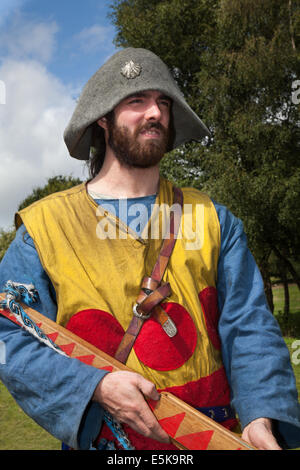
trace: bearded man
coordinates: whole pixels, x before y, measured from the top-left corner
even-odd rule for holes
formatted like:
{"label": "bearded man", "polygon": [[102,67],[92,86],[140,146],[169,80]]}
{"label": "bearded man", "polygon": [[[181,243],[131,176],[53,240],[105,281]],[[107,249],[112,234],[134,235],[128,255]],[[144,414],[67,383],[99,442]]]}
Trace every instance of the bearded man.
{"label": "bearded man", "polygon": [[[69,190],[53,194],[16,214],[17,234],[1,264],[0,281],[2,289],[10,278],[21,283],[32,281],[39,293],[37,310],[128,365],[132,372],[108,372],[60,355],[45,347],[0,315],[0,340],[6,342],[6,364],[0,364],[0,377],[22,408],[45,429],[72,448],[119,448],[118,440],[102,422],[104,409],[121,423],[135,449],[175,449],[153,415],[145,400],[145,396],[158,401],[160,390],[168,390],[233,431],[242,426],[244,440],[260,449],[277,449],[300,446],[300,413],[296,387],[288,352],[275,319],[267,307],[261,275],[249,250],[241,222],[225,208],[193,188],[178,189],[159,175],[159,163],[165,153],[190,140],[200,140],[209,135],[208,129],[185,101],[165,64],[151,51],[129,48],[118,52],[105,63],[89,81],[83,91],[64,136],[70,156],[90,162],[91,180]],[[182,218],[189,223],[199,243],[189,244],[189,236],[184,229],[176,241],[160,280],[149,275],[154,272],[164,236],[153,237],[152,226],[166,222],[169,215],[160,211],[155,215],[154,207],[172,207],[179,193],[183,198]],[[155,315],[144,316],[139,292],[145,297],[164,286],[169,288],[159,305],[168,327]],[[136,315],[144,320],[125,355],[123,345]],[[137,217],[137,205],[142,216]]]}

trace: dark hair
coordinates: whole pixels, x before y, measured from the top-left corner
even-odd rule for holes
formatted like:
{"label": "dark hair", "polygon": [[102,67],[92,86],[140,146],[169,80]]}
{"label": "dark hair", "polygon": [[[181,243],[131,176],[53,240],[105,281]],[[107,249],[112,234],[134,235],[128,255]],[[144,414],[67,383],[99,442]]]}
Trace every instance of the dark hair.
{"label": "dark hair", "polygon": [[[94,178],[100,171],[102,167],[104,161],[106,149],[106,145],[104,133],[103,129],[96,122],[91,125],[92,131],[92,135],[90,153],[90,157],[87,163],[90,178]],[[173,115],[172,111],[170,115],[169,132],[170,132],[168,145],[167,152],[171,151],[173,148],[175,137],[175,131],[174,124]],[[113,124],[114,120],[114,111],[110,111],[107,115],[103,116],[107,119],[109,125]]]}
{"label": "dark hair", "polygon": [[[94,178],[100,171],[104,161],[106,149],[105,137],[103,129],[99,126],[97,122],[94,122],[91,126],[92,130],[92,134],[90,152],[90,157],[88,161],[87,160],[87,164],[89,171],[89,177]],[[111,123],[113,122],[114,118],[114,111],[110,111],[107,115],[103,116]]]}

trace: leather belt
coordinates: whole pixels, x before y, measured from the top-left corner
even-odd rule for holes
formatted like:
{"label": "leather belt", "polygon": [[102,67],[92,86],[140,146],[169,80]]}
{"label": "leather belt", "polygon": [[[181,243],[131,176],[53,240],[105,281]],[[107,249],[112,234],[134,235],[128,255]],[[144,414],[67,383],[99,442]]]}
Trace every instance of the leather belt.
{"label": "leather belt", "polygon": [[170,218],[170,237],[164,239],[158,258],[152,271],[151,276],[146,276],[142,281],[140,293],[133,308],[133,317],[128,328],[125,333],[115,355],[116,359],[125,364],[136,339],[145,321],[152,315],[159,321],[166,334],[172,337],[176,334],[177,330],[175,325],[159,304],[172,293],[169,283],[161,282],[177,239],[177,235],[179,230],[183,205],[183,194],[180,188],[173,187],[174,197],[174,201]]}

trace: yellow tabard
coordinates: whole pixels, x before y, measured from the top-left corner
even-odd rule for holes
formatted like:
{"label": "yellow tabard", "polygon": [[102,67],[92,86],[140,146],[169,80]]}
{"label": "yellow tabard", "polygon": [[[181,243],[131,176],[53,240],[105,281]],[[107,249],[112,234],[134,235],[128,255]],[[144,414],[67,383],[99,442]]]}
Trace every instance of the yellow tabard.
{"label": "yellow tabard", "polygon": [[[145,275],[150,276],[162,244],[162,227],[167,230],[168,208],[172,210],[173,198],[172,184],[161,177],[157,198],[151,217],[140,238],[130,227],[109,212],[100,208],[88,194],[85,183],[68,190],[52,194],[19,212],[16,216],[17,227],[23,222],[34,242],[42,264],[56,291],[58,309],[56,322],[65,326],[79,319],[81,324],[97,336],[97,345],[106,351],[127,328],[133,315],[132,309],[140,290],[141,281]],[[153,381],[159,390],[189,384],[195,385],[203,378],[204,388],[208,390],[208,401],[213,405],[223,405],[228,398],[228,387],[223,372],[219,378],[218,371],[223,370],[216,326],[217,322],[217,305],[216,286],[217,266],[220,247],[220,225],[214,205],[208,197],[195,189],[183,188],[184,204],[180,231],[163,280],[170,283],[172,293],[162,304],[177,326],[178,332],[174,338],[169,338],[159,325],[152,319],[146,321],[127,361],[128,366]],[[213,390],[215,382],[222,389],[217,392]],[[212,376],[218,377],[216,381],[209,382]],[[204,401],[200,400],[198,405],[203,406]],[[193,400],[196,407],[198,399]]]}

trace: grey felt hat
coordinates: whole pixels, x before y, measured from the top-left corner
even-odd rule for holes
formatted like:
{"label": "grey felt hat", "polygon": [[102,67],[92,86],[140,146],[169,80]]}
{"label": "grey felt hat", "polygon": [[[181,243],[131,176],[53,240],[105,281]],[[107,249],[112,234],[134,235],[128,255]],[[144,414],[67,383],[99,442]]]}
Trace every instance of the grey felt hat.
{"label": "grey felt hat", "polygon": [[83,160],[89,160],[92,135],[92,124],[112,110],[126,97],[135,93],[148,90],[157,90],[170,97],[173,101],[172,107],[175,135],[173,148],[191,140],[199,140],[210,134],[207,128],[186,102],[182,94],[174,80],[168,68],[160,58],[150,51],[142,48],[126,48],[113,55],[90,79],[85,86],[69,123],[64,133],[64,139],[71,156]]}

